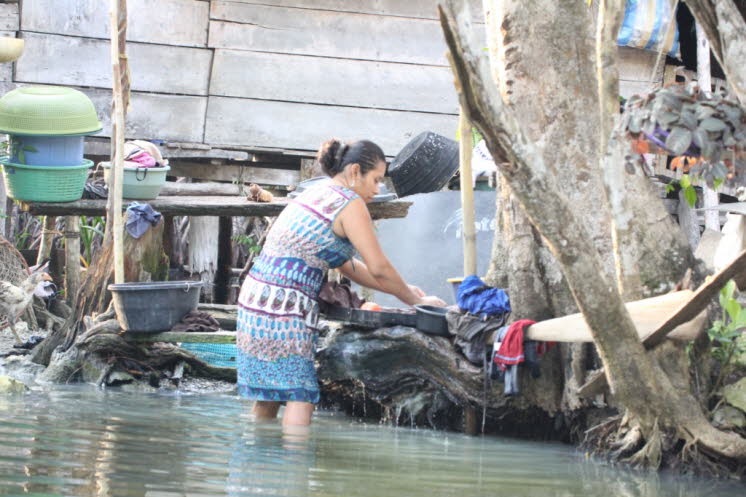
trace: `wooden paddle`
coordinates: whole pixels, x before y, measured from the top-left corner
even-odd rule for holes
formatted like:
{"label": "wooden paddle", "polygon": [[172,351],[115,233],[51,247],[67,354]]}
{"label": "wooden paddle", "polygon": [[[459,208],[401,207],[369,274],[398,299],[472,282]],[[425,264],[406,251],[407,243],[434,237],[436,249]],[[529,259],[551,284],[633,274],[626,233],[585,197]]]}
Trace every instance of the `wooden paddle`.
{"label": "wooden paddle", "polygon": [[[641,341],[647,350],[653,348],[662,342],[670,332],[679,326],[695,318],[708,305],[711,300],[729,280],[746,271],[746,251],[743,251],[727,266],[713,276],[697,289],[688,300],[681,305],[675,312],[654,331]],[[582,397],[590,397],[598,392],[608,384],[607,376],[603,372],[586,383],[578,390],[578,395]]]}

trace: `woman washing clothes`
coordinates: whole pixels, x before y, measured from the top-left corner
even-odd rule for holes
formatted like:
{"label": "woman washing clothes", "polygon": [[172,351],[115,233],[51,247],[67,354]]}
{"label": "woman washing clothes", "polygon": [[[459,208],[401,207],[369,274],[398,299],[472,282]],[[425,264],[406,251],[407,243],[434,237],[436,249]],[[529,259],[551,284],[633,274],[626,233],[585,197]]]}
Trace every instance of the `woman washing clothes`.
{"label": "woman washing clothes", "polygon": [[[382,251],[366,206],[378,192],[386,170],[385,156],[377,144],[364,140],[345,145],[335,138],[323,144],[316,157],[330,181],[302,192],[279,215],[269,232],[262,251],[243,283],[238,302],[238,388],[240,395],[255,401],[253,412],[258,418],[275,419],[281,402],[287,402],[282,424],[308,426],[320,394],[314,363],[315,346],[317,339],[318,304],[316,300],[326,271],[336,267],[342,274],[358,284],[394,295],[406,304],[446,305],[440,298],[426,295],[418,288],[405,282]],[[352,257],[355,250],[362,260]]]}

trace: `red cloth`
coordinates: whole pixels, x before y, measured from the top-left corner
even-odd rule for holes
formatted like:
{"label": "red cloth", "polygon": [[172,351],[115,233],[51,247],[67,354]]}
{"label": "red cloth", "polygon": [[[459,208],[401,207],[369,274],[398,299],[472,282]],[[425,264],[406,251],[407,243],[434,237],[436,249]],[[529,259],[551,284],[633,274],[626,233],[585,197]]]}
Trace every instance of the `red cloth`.
{"label": "red cloth", "polygon": [[494,355],[493,361],[499,365],[501,370],[505,370],[505,366],[517,364],[524,361],[523,338],[525,328],[535,323],[535,321],[525,319],[513,322],[509,327],[502,341],[498,350]]}

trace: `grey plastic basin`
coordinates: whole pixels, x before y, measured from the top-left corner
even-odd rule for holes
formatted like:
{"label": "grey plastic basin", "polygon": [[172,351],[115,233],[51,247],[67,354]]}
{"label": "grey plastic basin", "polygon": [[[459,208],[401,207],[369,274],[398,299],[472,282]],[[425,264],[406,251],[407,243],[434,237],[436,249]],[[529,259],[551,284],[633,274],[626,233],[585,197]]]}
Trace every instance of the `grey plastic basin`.
{"label": "grey plastic basin", "polygon": [[130,332],[151,332],[168,331],[188,313],[197,308],[202,281],[172,281],[170,282],[145,282],[114,284],[108,285],[108,290],[112,292],[114,305],[118,321],[123,330]]}

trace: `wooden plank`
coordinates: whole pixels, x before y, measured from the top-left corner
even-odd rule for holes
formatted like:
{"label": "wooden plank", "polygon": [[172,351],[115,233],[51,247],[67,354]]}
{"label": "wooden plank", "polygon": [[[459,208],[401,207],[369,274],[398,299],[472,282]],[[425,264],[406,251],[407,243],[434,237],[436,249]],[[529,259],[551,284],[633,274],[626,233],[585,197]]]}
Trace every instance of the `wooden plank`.
{"label": "wooden plank", "polygon": [[19,30],[19,7],[18,3],[0,3],[0,31],[12,31],[14,32]]}
{"label": "wooden plank", "polygon": [[299,171],[280,169],[257,167],[250,165],[216,165],[205,163],[175,160],[170,162],[171,169],[171,175],[175,176],[214,181],[226,181],[253,182],[261,185],[280,186],[296,185],[299,181]]}
{"label": "wooden plank", "polygon": [[213,66],[210,90],[211,95],[363,107],[458,114],[458,104],[451,71],[443,67],[305,56],[226,50],[216,50]]}
{"label": "wooden plank", "polygon": [[[694,292],[671,314],[651,333],[642,341],[646,349],[651,349],[659,344],[680,326],[706,313],[705,308],[729,280],[746,274],[746,251],[744,251],[727,266],[710,278]],[[593,395],[604,387],[608,381],[605,374],[601,374],[585,384],[578,390],[578,395],[585,397]]]}
{"label": "wooden plank", "polygon": [[[340,12],[371,14],[429,19],[438,19],[437,8],[438,0],[410,0],[406,1],[396,0],[293,0],[281,1],[253,0],[231,0],[238,3],[265,5],[271,4],[277,6],[321,10],[330,10]],[[482,4],[481,0],[469,0],[472,14],[476,22],[483,22]]]}
{"label": "wooden plank", "polygon": [[454,136],[458,121],[456,115],[423,113],[341,107],[220,97],[209,97],[205,141],[210,143],[229,144],[237,143],[255,146],[274,146],[281,144],[288,148],[309,150],[317,150],[320,144],[332,137],[344,134],[343,139],[372,139],[389,155],[395,155],[416,135],[423,131],[428,130],[450,137]]}
{"label": "wooden plank", "polygon": [[[25,53],[16,63],[15,81],[20,82],[103,88],[111,88],[110,44],[106,40],[90,39],[56,35],[23,32],[22,36],[26,43]],[[207,95],[212,54],[212,50],[149,44],[129,43],[127,49],[130,62],[132,90],[191,95]]]}
{"label": "wooden plank", "polygon": [[[127,41],[198,47],[205,47],[207,42],[207,29],[209,18],[209,3],[204,1],[190,0],[128,0],[128,22]],[[22,30],[43,33],[60,34],[93,38],[108,39],[109,2],[98,0],[32,0],[23,3]]]}
{"label": "wooden plank", "polygon": [[627,99],[634,95],[644,95],[652,91],[653,89],[650,82],[646,81],[633,81],[619,79],[619,94],[623,97]]}
{"label": "wooden plank", "polygon": [[[619,63],[618,61],[619,78],[630,81],[639,81],[646,82],[651,81],[651,74],[655,64],[657,52],[627,47],[618,47]],[[662,74],[660,74],[661,78],[653,78],[662,82]]]}
{"label": "wooden plank", "polygon": [[[287,201],[280,200],[270,203],[263,203],[251,202],[242,197],[203,197],[173,196],[171,197],[159,197],[148,202],[154,209],[164,215],[213,216],[277,216],[287,205]],[[33,215],[77,215],[96,216],[104,214],[106,209],[106,200],[101,199],[93,200],[84,199],[72,202],[31,203],[25,202],[21,203],[23,209]],[[370,215],[375,219],[388,218],[405,218],[412,202],[399,200],[369,204]]]}
{"label": "wooden plank", "polygon": [[229,343],[236,343],[236,332],[221,331],[215,332],[172,332],[150,333],[127,332],[122,336],[129,341],[140,343],[151,343],[160,342],[179,343],[183,342],[192,343]]}
{"label": "wooden plank", "polygon": [[[207,106],[207,97],[174,95],[133,92],[130,95],[130,106],[127,116],[125,134],[127,139],[168,140],[202,140]],[[111,137],[111,91],[95,89],[79,88],[92,99],[103,128],[97,136],[102,137]],[[174,116],[181,117],[174,120]]]}
{"label": "wooden plank", "polygon": [[203,195],[210,196],[239,196],[244,195],[244,189],[243,185],[227,183],[204,182],[198,183],[188,183],[167,181],[161,189],[160,196],[199,196]]}
{"label": "wooden plank", "polygon": [[[211,17],[208,46],[212,48],[219,48],[371,60],[447,66],[445,53],[446,48],[439,22],[435,20],[343,13],[331,11],[300,9],[215,0],[211,4]],[[474,33],[480,46],[486,46],[484,26],[475,24]]]}
{"label": "wooden plank", "polygon": [[[694,293],[690,290],[684,290],[625,304],[635,325],[640,338],[644,341],[656,330],[660,327],[668,315],[690,299]],[[592,334],[581,313],[571,315],[539,322],[529,327],[526,331],[529,339],[540,341],[577,342],[593,342]],[[690,321],[679,323],[676,328],[671,331],[670,337],[682,341],[692,340],[698,335],[706,318],[706,312],[702,311],[692,316]]]}

